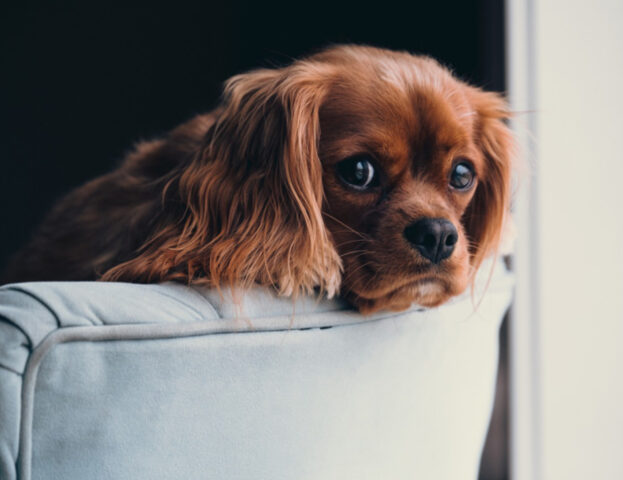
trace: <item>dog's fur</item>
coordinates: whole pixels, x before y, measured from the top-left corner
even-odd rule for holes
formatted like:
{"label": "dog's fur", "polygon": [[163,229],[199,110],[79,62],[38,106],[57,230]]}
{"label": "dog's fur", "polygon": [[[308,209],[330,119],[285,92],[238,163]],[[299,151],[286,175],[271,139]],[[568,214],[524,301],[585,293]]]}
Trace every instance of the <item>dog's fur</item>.
{"label": "dog's fur", "polygon": [[[138,144],[118,169],[77,189],[56,205],[32,240],[11,262],[3,281],[103,279],[107,281],[158,282],[171,280],[215,286],[256,284],[272,286],[285,296],[319,289],[329,295],[340,293],[363,312],[385,309],[401,310],[415,302],[427,306],[438,305],[467,288],[483,258],[496,250],[509,202],[512,137],[503,120],[510,115],[501,97],[462,83],[431,58],[361,46],[338,46],[281,68],[257,70],[233,77],[226,83],[222,103],[213,112],[195,117],[162,138]],[[405,227],[425,217],[449,219],[459,235],[452,255],[438,264],[428,261],[404,238]],[[359,153],[373,159],[380,178],[378,187],[359,192],[339,179],[336,164]],[[456,191],[447,182],[456,159],[468,159],[477,177],[469,191]]]}

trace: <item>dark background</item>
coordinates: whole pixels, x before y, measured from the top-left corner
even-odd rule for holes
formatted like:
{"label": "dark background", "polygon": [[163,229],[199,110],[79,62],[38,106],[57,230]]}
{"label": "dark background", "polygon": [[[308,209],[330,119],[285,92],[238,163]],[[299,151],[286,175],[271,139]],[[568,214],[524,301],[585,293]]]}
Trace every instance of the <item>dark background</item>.
{"label": "dark background", "polygon": [[[333,43],[362,43],[431,55],[452,68],[459,77],[491,90],[504,90],[504,59],[503,2],[499,0],[336,2],[197,2],[192,4],[152,1],[141,6],[128,3],[118,7],[90,2],[63,5],[48,0],[0,8],[0,164],[0,204],[2,232],[0,239],[0,270],[14,251],[23,244],[54,201],[71,188],[114,167],[134,141],[158,135],[195,114],[209,110],[217,103],[222,82],[232,75],[255,67],[281,65]],[[506,424],[502,419],[501,432],[490,442],[493,461],[483,472],[482,478],[505,478]]]}

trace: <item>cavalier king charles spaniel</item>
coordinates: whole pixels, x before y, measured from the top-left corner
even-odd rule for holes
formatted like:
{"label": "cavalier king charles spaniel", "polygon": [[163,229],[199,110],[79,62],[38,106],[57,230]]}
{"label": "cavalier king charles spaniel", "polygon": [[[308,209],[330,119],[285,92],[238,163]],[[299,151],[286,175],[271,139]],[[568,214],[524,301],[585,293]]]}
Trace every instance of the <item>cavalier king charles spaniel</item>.
{"label": "cavalier king charles spaniel", "polygon": [[337,46],[280,68],[255,70],[227,80],[220,106],[179,126],[160,139],[139,143],[119,168],[74,190],[55,206],[30,243],[12,259],[4,281],[59,280],[97,280],[147,283],[173,281],[212,286],[270,286],[284,296],[319,291],[329,296],[340,294],[364,314],[382,309],[403,310],[413,304],[436,306],[467,289],[484,257],[495,253],[509,205],[512,136],[504,121],[510,114],[501,96],[464,84],[432,58],[362,46]]}

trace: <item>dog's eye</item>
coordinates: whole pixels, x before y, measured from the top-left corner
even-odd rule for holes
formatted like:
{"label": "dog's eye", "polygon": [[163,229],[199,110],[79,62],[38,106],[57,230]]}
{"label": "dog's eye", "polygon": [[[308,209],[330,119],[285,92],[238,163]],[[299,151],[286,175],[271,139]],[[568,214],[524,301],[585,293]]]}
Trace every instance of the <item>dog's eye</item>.
{"label": "dog's eye", "polygon": [[358,190],[365,190],[379,185],[379,181],[377,173],[370,158],[365,155],[358,155],[342,161],[337,165],[337,173],[342,180],[350,186]]}
{"label": "dog's eye", "polygon": [[450,175],[450,179],[449,183],[454,189],[461,190],[466,190],[470,188],[473,183],[475,176],[473,168],[469,163],[465,162],[460,162],[455,165]]}

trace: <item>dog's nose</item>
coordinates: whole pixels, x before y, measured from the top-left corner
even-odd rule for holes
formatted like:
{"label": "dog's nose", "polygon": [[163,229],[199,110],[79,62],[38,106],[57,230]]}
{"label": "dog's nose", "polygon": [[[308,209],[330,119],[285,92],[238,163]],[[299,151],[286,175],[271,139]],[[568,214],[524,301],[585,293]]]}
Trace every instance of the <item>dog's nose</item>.
{"label": "dog's nose", "polygon": [[424,218],[408,226],[404,231],[404,235],[414,248],[418,250],[420,254],[435,264],[439,264],[443,260],[449,257],[453,251],[458,239],[458,234],[456,228],[450,221],[440,218]]}

